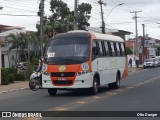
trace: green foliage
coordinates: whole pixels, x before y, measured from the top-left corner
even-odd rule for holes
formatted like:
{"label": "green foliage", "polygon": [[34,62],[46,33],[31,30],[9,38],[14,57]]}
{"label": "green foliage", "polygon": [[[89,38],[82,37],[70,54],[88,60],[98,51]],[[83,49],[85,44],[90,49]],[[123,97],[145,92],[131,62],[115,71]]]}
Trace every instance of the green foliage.
{"label": "green foliage", "polygon": [[1,69],[2,81],[2,85],[6,85],[10,83],[13,83],[14,81],[14,74],[18,71],[14,68],[3,68]]}
{"label": "green foliage", "polygon": [[13,74],[17,73],[17,69],[15,68],[4,68],[7,69],[9,74]]}
{"label": "green foliage", "polygon": [[[12,46],[9,48],[9,52],[13,49],[17,48],[16,49],[16,55],[15,64],[20,61],[25,61],[29,60],[30,56],[31,46],[35,46],[34,45],[37,47],[34,47],[34,52],[32,52],[36,54],[37,49],[39,44],[39,41],[35,33],[19,33],[21,34],[13,35],[15,34],[10,34],[10,35],[6,37],[6,41]],[[20,58],[18,60],[17,57],[19,54]],[[26,53],[26,49],[28,50]]]}
{"label": "green foliage", "polygon": [[9,83],[14,83],[15,79],[14,78],[14,74],[8,74],[9,78]]}
{"label": "green foliage", "polygon": [[2,68],[1,71],[1,73],[2,85],[6,85],[10,83],[9,80],[9,78],[8,73],[9,75],[8,69]]}
{"label": "green foliage", "polygon": [[15,81],[24,81],[25,79],[25,75],[20,73],[16,73],[15,75],[14,73],[14,77]]}
{"label": "green foliage", "polygon": [[[52,15],[47,18],[48,17],[45,17],[43,23],[44,21],[44,27],[43,25],[44,33],[49,37],[47,38],[51,38],[53,36],[52,34],[53,30],[59,33],[61,33],[69,31],[74,29],[74,11],[70,11],[70,10],[66,3],[65,3],[61,0],[51,0],[50,5],[50,10],[52,13]],[[86,30],[86,27],[90,25],[88,22],[89,18],[90,20],[91,8],[92,10],[91,4],[87,3],[83,3],[78,5],[78,19],[76,20],[78,25],[78,29],[82,30]],[[39,33],[40,27],[38,23],[37,25],[38,35]]]}
{"label": "green foliage", "polygon": [[6,85],[10,83],[13,83],[14,81],[25,80],[24,74],[17,74],[17,69],[13,68],[3,68],[1,69],[2,81],[2,85]]}
{"label": "green foliage", "polygon": [[155,49],[156,47],[159,52],[160,50],[160,46],[155,46]]}
{"label": "green foliage", "polygon": [[78,19],[78,28],[84,30],[87,28],[85,27],[90,25],[88,22],[89,18],[90,20],[90,15],[88,14],[91,14],[91,10],[92,8],[91,4],[87,3],[83,3],[79,5],[78,6],[78,10],[79,14]]}
{"label": "green foliage", "polygon": [[129,55],[133,54],[132,50],[128,47],[126,47],[126,51],[127,55]]}

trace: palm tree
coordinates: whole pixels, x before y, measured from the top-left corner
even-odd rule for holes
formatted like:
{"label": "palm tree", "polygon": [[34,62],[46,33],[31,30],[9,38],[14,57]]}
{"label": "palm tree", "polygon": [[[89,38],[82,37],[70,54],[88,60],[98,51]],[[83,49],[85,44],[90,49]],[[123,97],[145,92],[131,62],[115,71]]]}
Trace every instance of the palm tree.
{"label": "palm tree", "polygon": [[[36,55],[36,51],[38,51],[39,42],[37,37],[35,33],[21,33],[16,35],[14,34],[10,34],[10,35],[6,37],[6,42],[7,40],[9,47],[8,52],[9,54],[12,49],[16,49],[16,54],[15,65],[16,63],[16,62],[19,61],[20,61],[24,59],[28,61],[29,63],[30,61],[30,56],[31,46],[33,46],[33,51],[35,52],[34,54]],[[17,60],[18,54],[20,55],[19,58],[20,59]],[[28,52],[28,57],[27,55]],[[24,56],[25,58],[22,57]],[[27,53],[26,51],[27,49]]]}
{"label": "palm tree", "polygon": [[[6,37],[6,41],[7,41],[9,47],[8,52],[8,56],[10,52],[10,51],[14,49],[16,49],[16,52],[15,65],[17,61],[17,57],[19,45],[20,43],[19,36],[18,36],[14,34],[10,34],[10,35]],[[9,62],[10,64],[10,61]]]}

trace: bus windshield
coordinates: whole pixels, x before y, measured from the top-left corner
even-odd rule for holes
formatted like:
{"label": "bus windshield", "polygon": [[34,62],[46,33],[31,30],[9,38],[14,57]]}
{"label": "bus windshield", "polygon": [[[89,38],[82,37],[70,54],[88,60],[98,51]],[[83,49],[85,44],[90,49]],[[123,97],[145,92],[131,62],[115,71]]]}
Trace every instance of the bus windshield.
{"label": "bus windshield", "polygon": [[47,64],[65,65],[70,64],[76,64],[85,62],[89,59],[89,55],[90,45],[89,38],[83,38],[79,37],[81,38],[61,38],[51,39],[48,46],[47,50],[44,57],[44,62]]}

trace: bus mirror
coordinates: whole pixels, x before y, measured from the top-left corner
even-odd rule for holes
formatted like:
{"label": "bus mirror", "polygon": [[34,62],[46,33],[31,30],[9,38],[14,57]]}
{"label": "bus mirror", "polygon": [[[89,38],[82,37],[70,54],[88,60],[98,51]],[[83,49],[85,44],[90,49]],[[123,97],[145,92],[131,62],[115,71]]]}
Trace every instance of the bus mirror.
{"label": "bus mirror", "polygon": [[97,56],[99,53],[99,48],[95,46],[95,47],[92,48],[93,54]]}

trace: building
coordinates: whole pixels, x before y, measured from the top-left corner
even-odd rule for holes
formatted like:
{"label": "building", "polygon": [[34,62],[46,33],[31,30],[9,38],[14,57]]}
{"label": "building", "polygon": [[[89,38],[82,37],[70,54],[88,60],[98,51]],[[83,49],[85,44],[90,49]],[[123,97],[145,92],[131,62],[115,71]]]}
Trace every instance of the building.
{"label": "building", "polygon": [[13,50],[9,52],[9,48],[11,45],[12,44],[7,44],[6,41],[6,37],[11,34],[16,34],[14,35],[21,33],[25,33],[26,31],[24,27],[15,26],[11,26],[5,25],[0,24],[0,43],[3,43],[3,45],[1,49],[1,63],[2,67],[9,68],[7,67],[15,66],[16,62],[15,60],[16,56],[16,49],[13,49]]}
{"label": "building", "polygon": [[155,55],[160,53],[158,52],[160,51],[156,51],[158,50],[154,47],[156,46],[160,46],[160,40],[149,37],[146,37],[144,40],[142,36],[140,36],[138,37],[138,41],[137,43],[139,44],[136,44],[136,40],[135,38],[127,40],[126,43],[126,47],[128,47],[132,50],[134,55],[135,55],[135,51],[137,46],[138,46],[139,53],[139,57],[140,63],[143,63],[145,59],[153,57],[157,56]]}

